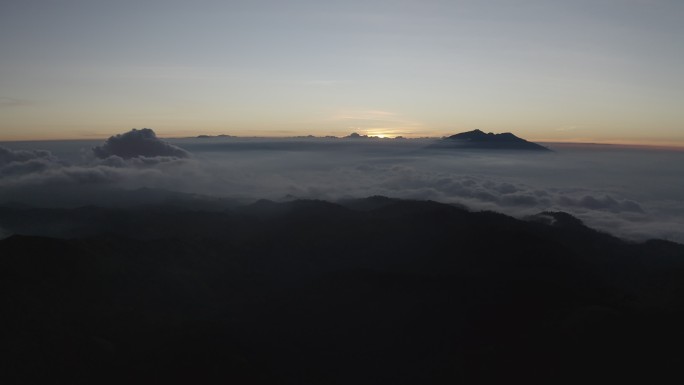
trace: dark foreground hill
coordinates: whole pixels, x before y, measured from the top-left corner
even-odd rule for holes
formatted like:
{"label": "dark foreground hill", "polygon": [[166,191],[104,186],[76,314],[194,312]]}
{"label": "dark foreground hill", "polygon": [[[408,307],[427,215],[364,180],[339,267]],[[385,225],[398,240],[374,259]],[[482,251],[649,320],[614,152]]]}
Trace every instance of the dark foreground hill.
{"label": "dark foreground hill", "polygon": [[18,208],[0,210],[0,228],[21,233],[0,241],[0,336],[5,357],[0,362],[2,384],[182,383],[215,384],[424,384],[568,383],[595,382],[682,383],[684,359],[684,246],[663,241],[629,243],[591,229],[565,213],[545,213],[525,221],[489,212],[475,212],[432,202],[401,201],[378,197],[335,204],[317,201],[278,203],[263,201],[231,211],[207,212],[167,208],[50,210]]}
{"label": "dark foreground hill", "polygon": [[551,151],[545,147],[518,137],[511,133],[502,133],[498,134],[490,133],[486,133],[480,130],[474,130],[467,132],[460,133],[445,138],[431,145],[430,148],[435,149],[475,149],[498,150],[516,150],[539,151]]}

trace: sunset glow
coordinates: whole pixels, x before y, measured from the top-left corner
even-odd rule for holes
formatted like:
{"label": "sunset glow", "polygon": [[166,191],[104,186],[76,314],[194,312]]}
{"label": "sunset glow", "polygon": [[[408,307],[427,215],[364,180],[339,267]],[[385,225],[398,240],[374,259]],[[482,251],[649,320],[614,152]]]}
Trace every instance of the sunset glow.
{"label": "sunset glow", "polygon": [[656,144],[680,146],[684,144],[684,73],[684,53],[682,47],[684,4],[680,2],[603,1],[598,3],[555,1],[492,1],[365,2],[323,3],[314,1],[241,3],[203,1],[197,5],[128,1],[84,6],[78,1],[43,3],[41,13],[25,2],[8,3],[0,14],[2,49],[0,65],[0,141],[19,140],[102,138],[133,127],[153,127],[162,138],[206,134],[278,137],[305,135],[344,136],[356,131],[383,137],[437,137],[474,129],[490,132],[512,132],[534,140]]}

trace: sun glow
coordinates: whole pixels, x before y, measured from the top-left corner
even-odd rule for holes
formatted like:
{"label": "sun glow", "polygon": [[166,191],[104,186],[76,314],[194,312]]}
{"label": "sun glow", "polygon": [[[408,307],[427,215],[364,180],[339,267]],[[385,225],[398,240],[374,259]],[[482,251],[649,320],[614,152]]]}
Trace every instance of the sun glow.
{"label": "sun glow", "polygon": [[367,130],[365,134],[372,137],[383,138],[381,139],[388,138],[393,138],[399,135],[399,134],[394,133],[390,132],[387,130]]}

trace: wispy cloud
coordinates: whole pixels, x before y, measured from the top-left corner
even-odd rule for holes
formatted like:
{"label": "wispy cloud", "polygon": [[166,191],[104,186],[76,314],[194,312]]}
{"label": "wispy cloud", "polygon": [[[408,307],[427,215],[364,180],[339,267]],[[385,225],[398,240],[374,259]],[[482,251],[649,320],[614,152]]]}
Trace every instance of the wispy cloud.
{"label": "wispy cloud", "polygon": [[6,97],[0,97],[0,108],[8,108],[17,107],[30,106],[34,104],[35,104],[35,102],[30,100],[14,98]]}
{"label": "wispy cloud", "polygon": [[396,120],[396,114],[392,112],[388,111],[378,110],[343,110],[335,114],[330,118],[333,120],[351,120],[374,121],[386,121],[391,122]]}
{"label": "wispy cloud", "polygon": [[562,132],[580,130],[588,127],[585,125],[566,125],[564,126],[563,126],[555,128],[555,131]]}
{"label": "wispy cloud", "polygon": [[306,85],[322,87],[330,87],[340,85],[346,83],[346,81],[338,80],[312,80],[304,82]]}

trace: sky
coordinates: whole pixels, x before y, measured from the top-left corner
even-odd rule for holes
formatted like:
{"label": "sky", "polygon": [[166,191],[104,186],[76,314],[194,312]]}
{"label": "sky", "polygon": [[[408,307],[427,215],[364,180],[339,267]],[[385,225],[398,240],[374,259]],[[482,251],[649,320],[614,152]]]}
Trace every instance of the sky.
{"label": "sky", "polygon": [[371,135],[416,137],[448,135],[477,128],[489,132],[511,132],[530,140],[684,145],[684,2],[677,0],[522,0],[460,1],[358,0],[336,1],[304,0],[199,1],[123,0],[118,1],[36,0],[4,2],[0,9],[0,140],[101,139],[133,128],[152,127],[161,138],[221,133],[244,136],[347,135],[352,132]]}

